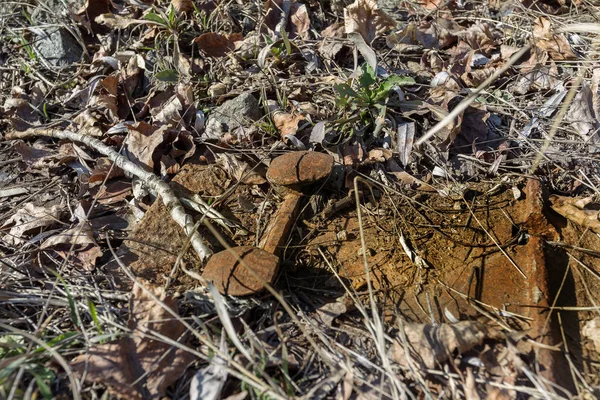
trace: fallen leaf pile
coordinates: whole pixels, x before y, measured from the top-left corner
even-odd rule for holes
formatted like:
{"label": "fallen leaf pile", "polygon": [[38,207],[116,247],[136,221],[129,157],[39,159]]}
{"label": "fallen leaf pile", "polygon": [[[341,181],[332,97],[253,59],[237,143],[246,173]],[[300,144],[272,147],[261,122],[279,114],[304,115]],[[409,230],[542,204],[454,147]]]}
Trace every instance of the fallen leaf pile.
{"label": "fallen leaf pile", "polygon": [[[122,316],[111,300],[123,298],[121,277],[107,240],[132,258],[125,261],[151,273],[153,281],[133,288],[127,328],[116,340],[82,349],[70,364],[85,384],[104,384],[115,396],[132,399],[161,399],[175,384],[192,383],[192,397],[395,398],[405,386],[421,397],[516,398],[541,385],[528,377],[524,359],[510,340],[498,340],[490,327],[473,320],[448,323],[405,322],[384,352],[348,322],[366,309],[356,306],[364,293],[334,294],[338,300],[321,303],[309,295],[287,294],[305,283],[292,274],[318,275],[309,268],[318,256],[298,250],[319,235],[331,234],[336,246],[348,241],[347,226],[324,226],[324,221],[341,210],[364,211],[364,225],[377,225],[376,218],[406,211],[379,201],[391,193],[424,205],[435,195],[454,202],[448,206],[430,208],[428,212],[452,214],[451,223],[423,223],[438,232],[471,228],[475,199],[490,193],[463,189],[471,183],[494,183],[494,191],[520,202],[524,177],[538,177],[556,194],[540,196],[539,208],[551,207],[553,218],[600,235],[600,216],[593,192],[600,184],[600,71],[597,60],[599,45],[593,2],[577,0],[448,1],[334,0],[87,0],[81,4],[48,5],[41,1],[1,4],[0,45],[0,134],[4,140],[0,145],[0,273],[14,273],[0,299],[26,292],[25,310],[8,303],[0,318],[35,332],[35,339],[70,331],[87,333]],[[205,290],[202,269],[183,255],[201,245],[216,253],[224,246],[252,246],[260,243],[287,195],[265,176],[275,157],[292,152],[325,153],[334,160],[334,172],[301,195],[302,212],[274,247],[283,254],[281,268],[268,279],[299,314],[279,317],[280,308],[251,291],[239,291],[250,298],[226,304],[234,322],[224,328],[191,297]],[[199,344],[187,342],[188,331],[153,296],[179,315],[173,290],[182,292],[200,330],[220,330],[222,353],[240,341],[249,347],[254,360],[241,360],[234,349],[235,369],[223,355],[185,375],[195,358],[172,342],[198,350]],[[507,214],[519,236],[505,245],[495,242],[502,235],[476,219],[487,239],[473,239],[473,250],[503,254],[514,265],[514,255],[536,232],[519,225]],[[15,380],[15,392],[50,398],[43,386],[58,388],[26,363],[0,378],[0,394]],[[398,236],[416,274],[436,273],[436,267],[418,247],[433,236],[413,238],[410,249],[401,230],[413,230],[412,221],[380,234]],[[171,209],[157,208],[157,193],[146,183],[153,180],[180,196],[183,223],[165,228]],[[371,369],[387,353],[393,364],[386,372],[418,369],[390,384],[391,377]],[[598,351],[598,319],[582,318],[587,345]],[[69,309],[39,311],[33,297],[54,306],[57,292],[68,297]],[[186,250],[188,236],[181,233],[176,242],[167,236],[182,225],[191,232],[208,236]],[[87,146],[47,132],[72,132],[101,141]],[[72,41],[47,43],[50,25]],[[378,288],[376,301],[388,306],[400,300]],[[512,327],[512,316],[493,310],[499,326]],[[324,350],[313,343],[317,327],[328,334]],[[475,276],[487,266],[466,264],[464,274]],[[360,248],[387,262],[379,248]],[[457,216],[467,208],[472,213],[467,223]],[[583,381],[599,371],[593,370],[574,376]],[[51,60],[76,57],[64,65],[54,65]],[[336,288],[355,288],[340,278]],[[218,277],[223,269],[217,264],[209,272]],[[137,176],[118,157],[133,163]],[[34,380],[38,392],[25,392]],[[427,370],[444,371],[433,379]],[[480,385],[488,377],[495,385]],[[435,388],[430,394],[418,385]],[[435,292],[424,284],[422,293]],[[320,294],[324,287],[308,288]],[[355,203],[355,193],[365,205]]]}
{"label": "fallen leaf pile", "polygon": [[[181,376],[195,358],[192,354],[171,344],[169,340],[184,345],[186,328],[164,308],[167,307],[177,314],[177,304],[175,299],[165,294],[163,289],[140,282],[145,288],[140,285],[134,287],[128,327],[129,331],[118,341],[96,345],[88,350],[86,354],[76,357],[71,363],[73,370],[88,381],[102,383],[118,396],[128,399],[162,399],[167,388]],[[157,298],[162,304],[152,298]]]}

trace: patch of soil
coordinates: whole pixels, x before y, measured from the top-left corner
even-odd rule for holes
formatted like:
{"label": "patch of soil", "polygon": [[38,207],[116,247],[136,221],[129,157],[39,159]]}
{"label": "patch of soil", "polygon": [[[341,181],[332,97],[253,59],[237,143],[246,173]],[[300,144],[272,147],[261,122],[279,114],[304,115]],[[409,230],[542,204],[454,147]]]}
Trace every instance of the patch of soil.
{"label": "patch of soil", "polygon": [[[147,210],[142,220],[135,226],[117,252],[122,262],[129,267],[136,277],[144,278],[153,283],[163,284],[170,281],[173,288],[179,290],[187,290],[198,286],[200,283],[175,266],[179,257],[180,266],[199,275],[202,269],[202,264],[193,249],[189,246],[187,238],[180,226],[174,222],[163,203],[159,199]],[[259,219],[257,214],[248,209],[256,209],[255,204],[248,205],[253,202],[249,187],[245,185],[235,185],[221,168],[215,165],[198,165],[188,164],[176,175],[171,184],[175,190],[185,194],[198,194],[204,199],[219,199],[216,209],[226,217],[245,227],[248,232],[233,237],[214,224],[223,237],[228,238],[231,246],[254,245],[255,235],[252,231]],[[118,273],[118,264],[113,260],[106,266],[117,279],[120,286],[127,287],[131,284]],[[213,249],[221,249],[220,244],[205,226],[198,229]],[[183,248],[187,250],[182,254]]]}
{"label": "patch of soil", "polygon": [[[545,190],[537,180],[527,180],[520,185],[518,200],[509,186],[493,191],[491,185],[476,184],[456,197],[450,189],[445,197],[435,194],[418,194],[412,197],[397,195],[383,197],[376,206],[363,207],[362,223],[368,269],[374,290],[388,306],[390,315],[399,314],[408,320],[418,322],[449,322],[451,313],[456,319],[477,318],[486,315],[510,329],[525,330],[534,341],[553,347],[562,341],[556,317],[547,311],[556,299],[557,284],[567,272],[567,258],[563,251],[548,247],[546,241],[558,240],[559,233],[546,217]],[[364,294],[367,288],[367,277],[361,242],[360,226],[355,208],[329,220],[303,239],[299,258],[307,260],[311,267],[339,274],[342,283]],[[572,387],[567,364],[561,353],[534,346],[523,350],[527,353],[536,351],[541,367],[539,372],[567,387]],[[410,260],[400,242],[401,235],[416,255],[428,264],[424,267]],[[333,277],[316,286],[324,291],[340,289],[340,281]],[[308,277],[300,268],[290,274],[306,286]],[[570,304],[574,300],[563,294],[555,304]]]}
{"label": "patch of soil", "polygon": [[[361,195],[363,236],[366,250],[362,248],[360,226],[355,207],[346,200],[345,207],[326,219],[319,214],[307,221],[298,218],[295,231],[282,255],[284,262],[278,286],[287,285],[290,291],[307,290],[329,295],[349,286],[360,295],[368,293],[364,253],[372,285],[377,295],[387,305],[386,316],[402,315],[406,320],[417,322],[448,322],[452,319],[492,318],[509,330],[526,331],[531,339],[527,348],[519,349],[525,354],[535,354],[540,366],[539,373],[566,387],[572,387],[568,364],[561,352],[549,350],[543,346],[557,346],[566,337],[573,362],[589,376],[598,372],[598,356],[579,334],[584,323],[595,315],[591,312],[560,311],[550,314],[550,307],[594,306],[600,284],[597,275],[599,259],[588,254],[578,258],[586,267],[576,268],[563,248],[549,246],[547,242],[563,241],[600,252],[600,240],[589,232],[582,232],[545,207],[547,195],[540,181],[529,179],[518,185],[517,196],[510,186],[494,187],[485,183],[473,184],[468,188],[447,188],[445,197],[435,193],[414,193],[410,196],[397,194],[383,196],[376,201]],[[161,283],[170,281],[173,289],[184,290],[196,287],[200,283],[174,267],[187,240],[180,227],[173,222],[161,202],[156,201],[121,247],[119,253],[137,276]],[[204,199],[217,199],[216,208],[252,232],[246,236],[229,237],[230,245],[255,245],[257,220],[268,222],[270,217],[256,213],[259,200],[246,185],[232,186],[227,174],[217,166],[186,165],[171,184],[184,193],[199,193]],[[200,274],[203,268],[193,251],[188,249],[180,261],[185,268]],[[222,248],[206,228],[201,230],[214,249]],[[411,259],[401,244],[401,237],[414,253]],[[414,261],[419,256],[425,264]]]}

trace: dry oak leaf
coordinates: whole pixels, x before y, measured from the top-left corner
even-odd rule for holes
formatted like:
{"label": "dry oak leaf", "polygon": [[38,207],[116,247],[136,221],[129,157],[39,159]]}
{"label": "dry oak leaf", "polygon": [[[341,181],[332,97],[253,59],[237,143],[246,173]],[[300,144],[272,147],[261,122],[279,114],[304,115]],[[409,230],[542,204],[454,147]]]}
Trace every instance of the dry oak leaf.
{"label": "dry oak leaf", "polygon": [[418,3],[423,7],[428,10],[432,10],[439,9],[447,2],[444,0],[419,0]]}
{"label": "dry oak leaf", "polygon": [[98,24],[106,26],[111,29],[115,29],[120,30],[125,29],[132,25],[136,23],[143,23],[144,21],[137,20],[117,15],[110,13],[105,13],[107,14],[102,14],[96,17],[94,20]]}
{"label": "dry oak leaf", "polygon": [[591,142],[597,142],[600,129],[600,123],[598,120],[598,115],[595,115],[592,89],[588,84],[584,82],[570,105],[569,110],[565,118],[579,135],[586,140],[592,139]]}
{"label": "dry oak leaf", "polygon": [[63,211],[64,207],[60,205],[54,205],[49,207],[43,206],[37,206],[32,203],[27,203],[21,208],[0,227],[3,229],[11,226],[9,233],[5,235],[2,239],[5,243],[11,245],[23,243],[23,236],[30,233],[36,229],[51,226],[58,222]]}
{"label": "dry oak leaf", "polygon": [[248,185],[258,185],[266,183],[266,179],[252,168],[247,162],[241,160],[234,155],[226,153],[217,154],[217,159],[230,176],[242,183]]}
{"label": "dry oak leaf", "polygon": [[480,22],[473,25],[464,31],[456,33],[460,40],[468,45],[470,49],[488,56],[496,49],[502,37],[502,33],[491,24],[486,22]]}
{"label": "dry oak leaf", "polygon": [[[128,325],[131,333],[115,342],[97,345],[89,349],[87,353],[76,357],[71,363],[74,372],[85,377],[86,381],[102,383],[113,393],[121,398],[130,399],[157,400],[165,397],[166,389],[180,377],[194,358],[190,353],[169,344],[158,337],[166,337],[173,341],[180,342],[186,328],[148,294],[140,285],[136,284],[133,289],[133,304]],[[163,288],[151,285],[140,279],[141,284],[167,307],[178,314],[177,304],[175,298],[166,296]]]}
{"label": "dry oak leaf", "polygon": [[590,230],[596,233],[600,233],[600,211],[597,209],[586,209],[585,207],[592,203],[592,197],[582,198],[573,198],[555,195],[551,195],[549,199],[551,207],[556,212],[572,222]]}
{"label": "dry oak leaf", "polygon": [[128,126],[129,133],[126,139],[126,152],[129,160],[150,171],[154,169],[155,162],[158,162],[161,156],[154,153],[160,145],[165,141],[167,126],[163,126],[157,129],[145,122],[141,121]]}
{"label": "dry oak leaf", "polygon": [[83,268],[85,270],[90,271],[94,269],[97,258],[102,255],[102,251],[94,238],[92,228],[88,222],[81,222],[74,227],[49,238],[40,246],[40,250],[52,249],[65,259],[69,257],[71,261],[74,261],[76,266]]}
{"label": "dry oak leaf", "polygon": [[279,112],[274,112],[272,118],[274,123],[280,134],[282,139],[285,140],[287,135],[295,135],[298,129],[298,124],[302,121],[306,119],[303,115],[296,113],[289,113],[281,111],[277,111]]}
{"label": "dry oak leaf", "polygon": [[172,0],[171,3],[173,7],[177,13],[185,13],[190,12],[194,10],[194,4],[192,0]]}
{"label": "dry oak leaf", "polygon": [[88,182],[91,184],[97,182],[101,182],[105,180],[109,180],[113,178],[124,176],[123,170],[117,166],[109,159],[105,157],[101,157],[97,159],[95,167],[92,170]]}
{"label": "dry oak leaf", "polygon": [[486,326],[476,321],[461,321],[456,323],[435,325],[415,323],[405,323],[403,329],[406,342],[400,336],[394,340],[394,345],[391,358],[402,366],[409,367],[409,357],[415,362],[419,362],[428,368],[434,368],[456,354],[461,354],[468,351],[474,347],[481,344],[488,334]]}
{"label": "dry oak leaf", "polygon": [[375,38],[396,27],[396,21],[379,8],[375,0],[356,0],[355,2],[344,9],[344,24],[346,34],[355,33],[359,33],[369,45]]}
{"label": "dry oak leaf", "polygon": [[547,52],[553,60],[573,60],[578,58],[571,48],[570,44],[564,36],[560,34],[553,34],[551,28],[551,22],[548,18],[542,17],[538,17],[534,24],[533,36],[537,47]]}
{"label": "dry oak leaf", "polygon": [[210,57],[222,57],[235,49],[235,42],[242,40],[242,35],[238,33],[236,34],[226,35],[213,32],[207,32],[199,36],[193,40],[201,51]]}
{"label": "dry oak leaf", "polygon": [[[308,40],[308,34],[310,27],[310,20],[307,7],[303,4],[294,1],[289,6],[289,15],[285,29],[290,39],[292,39],[298,36]],[[266,15],[265,18],[264,23],[269,30],[273,32],[277,29],[277,25],[281,22],[281,14],[283,6],[283,0],[268,0],[265,4]]]}
{"label": "dry oak leaf", "polygon": [[318,43],[317,48],[318,52],[326,59],[332,59],[341,51],[344,46],[343,42],[341,39],[345,37],[345,31],[344,24],[340,22],[330,25],[321,32],[322,40]]}

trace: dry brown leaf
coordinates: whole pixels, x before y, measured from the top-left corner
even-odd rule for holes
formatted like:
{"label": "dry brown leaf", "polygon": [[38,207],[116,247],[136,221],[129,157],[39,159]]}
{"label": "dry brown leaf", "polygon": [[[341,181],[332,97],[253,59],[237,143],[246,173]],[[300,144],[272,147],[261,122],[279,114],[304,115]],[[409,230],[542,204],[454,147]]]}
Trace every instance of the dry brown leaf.
{"label": "dry brown leaf", "polygon": [[448,20],[441,18],[434,21],[423,21],[417,25],[415,22],[411,22],[400,31],[392,33],[386,37],[386,43],[388,47],[403,53],[414,51],[422,47],[428,49],[442,49],[447,48],[457,41],[457,35],[461,28],[453,21]]}
{"label": "dry brown leaf", "polygon": [[267,182],[265,177],[253,170],[247,162],[239,160],[236,156],[226,153],[221,153],[216,155],[218,160],[231,177],[242,183],[249,185],[259,185]]}
{"label": "dry brown leaf", "polygon": [[344,24],[340,22],[333,24],[329,26],[320,33],[323,39],[317,46],[318,52],[326,59],[333,59],[341,50],[344,46],[343,42],[341,39],[345,37],[345,31]]}
{"label": "dry brown leaf", "polygon": [[440,7],[444,5],[446,2],[446,0],[419,0],[418,3],[426,9],[431,10],[440,9]]}
{"label": "dry brown leaf", "polygon": [[76,116],[73,120],[77,125],[77,130],[87,136],[101,137],[104,133],[101,127],[100,121],[98,121],[96,113],[90,109],[86,109],[81,113]]}
{"label": "dry brown leaf", "polygon": [[[448,123],[443,129],[436,133],[436,137],[440,139],[442,144],[441,148],[444,152],[455,139],[459,133],[461,128],[462,118],[462,112],[456,119]],[[423,103],[422,107],[430,111],[433,119],[439,121],[443,119],[448,115],[448,111],[442,107],[434,104]],[[445,88],[440,88],[442,89],[446,92]]]}
{"label": "dry brown leaf", "polygon": [[85,270],[89,271],[94,269],[97,258],[102,255],[102,251],[94,238],[93,232],[88,222],[81,222],[74,227],[56,235],[49,237],[39,248],[43,250],[52,249],[57,252],[60,256],[75,263],[75,266],[79,267]]}
{"label": "dry brown leaf", "polygon": [[298,129],[298,124],[302,121],[306,119],[303,115],[296,113],[289,113],[281,111],[273,113],[272,119],[274,123],[284,141],[287,135],[295,135]]}
{"label": "dry brown leaf", "polygon": [[341,22],[337,22],[330,25],[321,32],[321,36],[327,38],[335,38],[340,39],[344,37],[345,33],[345,28],[343,23]]}
{"label": "dry brown leaf", "polygon": [[106,205],[118,203],[126,199],[127,197],[132,195],[132,188],[131,181],[121,178],[109,181],[104,185],[98,186],[92,190],[90,190],[90,195],[97,199],[100,204]]}
{"label": "dry brown leaf", "polygon": [[600,355],[600,317],[595,317],[595,318],[586,322],[581,332],[584,337],[592,342],[594,350]]}
{"label": "dry brown leaf", "polygon": [[23,160],[30,168],[37,169],[43,169],[55,166],[58,161],[58,154],[54,151],[49,150],[45,148],[45,144],[37,143],[32,146],[20,141],[15,144],[14,149],[22,156]]}
{"label": "dry brown leaf", "polygon": [[89,105],[91,107],[95,106],[106,112],[106,116],[110,121],[115,123],[120,120],[118,113],[118,98],[117,100],[118,92],[119,80],[118,76],[112,75],[101,80],[98,84],[94,95],[90,98]]}
{"label": "dry brown leaf", "polygon": [[[84,377],[87,381],[101,383],[107,386],[112,393],[126,399],[142,399],[158,400],[164,396],[167,388],[179,378],[194,358],[190,353],[166,343],[161,339],[152,339],[159,335],[180,343],[186,328],[140,287],[137,283],[133,289],[133,304],[128,324],[131,334],[115,342],[93,346],[88,352],[75,358],[71,363],[74,372]],[[178,312],[176,300],[172,297],[166,295],[163,288],[150,285],[141,280],[151,293],[177,314]]]}
{"label": "dry brown leaf", "polygon": [[457,35],[461,41],[467,44],[469,49],[488,56],[496,49],[502,36],[502,32],[496,29],[492,24],[485,22],[480,22],[473,25],[466,30],[461,32],[457,32]]}
{"label": "dry brown leaf", "polygon": [[134,92],[140,86],[140,82],[143,78],[144,71],[146,67],[144,58],[139,54],[135,54],[129,58],[128,62],[126,63],[126,67],[121,69],[121,78],[120,82],[126,93],[129,97],[134,97]]}
{"label": "dry brown leaf", "polygon": [[583,227],[591,230],[596,233],[600,233],[600,211],[596,209],[585,208],[592,202],[592,197],[584,198],[574,198],[556,195],[552,195],[549,199],[552,209],[570,221]]}
{"label": "dry brown leaf", "polygon": [[416,23],[412,21],[401,30],[397,32],[393,32],[386,37],[386,44],[389,48],[401,53],[407,53],[419,50],[423,46],[419,42],[417,38],[417,28]]}
{"label": "dry brown leaf", "polygon": [[207,32],[195,38],[193,42],[198,46],[198,49],[210,57],[222,57],[235,49],[235,42],[242,40],[241,34],[225,35],[212,32]]}
{"label": "dry brown leaf", "polygon": [[190,12],[194,10],[194,4],[192,0],[172,0],[171,3],[177,13],[186,13]]}
{"label": "dry brown leaf", "polygon": [[[310,20],[307,7],[303,4],[295,2],[291,2],[290,7],[289,14],[285,29],[290,39],[293,39],[298,36],[308,40],[308,34],[310,27]],[[277,26],[281,21],[281,15],[283,3],[283,0],[268,0],[265,4],[266,15],[264,22],[265,26],[272,32],[276,32]]]}
{"label": "dry brown leaf", "polygon": [[593,94],[588,84],[583,82],[580,89],[574,98],[569,108],[569,110],[565,118],[579,135],[586,140],[598,135],[600,128],[600,124],[595,116],[593,100]]}
{"label": "dry brown leaf", "polygon": [[401,185],[408,187],[414,190],[417,190],[429,192],[437,192],[437,190],[433,187],[427,183],[415,177],[407,172],[397,164],[393,158],[390,158],[386,164],[388,172],[396,177],[396,178]]}
{"label": "dry brown leaf", "polygon": [[573,60],[578,58],[571,48],[570,44],[562,34],[553,34],[552,31],[550,18],[542,17],[538,17],[534,24],[533,37],[537,47],[547,52],[553,60]]}
{"label": "dry brown leaf", "polygon": [[110,13],[105,13],[107,14],[102,14],[96,17],[94,20],[97,24],[103,25],[111,29],[125,29],[134,24],[140,22],[140,21],[134,19],[128,18]]}
{"label": "dry brown leaf", "polygon": [[531,71],[523,74],[514,85],[508,88],[515,94],[522,95],[532,92],[540,91],[553,90],[556,88],[559,82],[558,76],[558,70],[554,61],[551,61],[549,66],[539,66]]}
{"label": "dry brown leaf", "polygon": [[396,27],[396,21],[379,8],[375,0],[356,0],[355,2],[344,9],[344,24],[346,34],[355,33],[359,33],[368,45],[377,37]]}
{"label": "dry brown leaf", "polygon": [[310,23],[311,23],[306,5],[297,3],[293,3],[291,8],[290,15],[290,27],[289,34],[292,39],[297,36],[308,39],[308,34],[310,27]]}
{"label": "dry brown leaf", "polygon": [[153,170],[155,162],[161,157],[155,154],[155,150],[164,142],[167,128],[166,125],[157,129],[145,122],[141,121],[132,125],[128,126],[129,133],[125,142],[127,155],[130,160],[150,171]]}
{"label": "dry brown leaf", "polygon": [[467,87],[476,88],[488,78],[495,73],[496,69],[492,67],[488,68],[473,70],[464,73],[461,77],[467,86]]}
{"label": "dry brown leaf", "polygon": [[89,179],[89,183],[99,182],[110,179],[119,177],[124,176],[123,170],[117,166],[109,159],[105,157],[101,157],[97,159],[96,164],[94,168],[91,172]]}
{"label": "dry brown leaf", "polygon": [[32,203],[27,203],[22,207],[16,213],[2,224],[2,229],[10,227],[9,233],[5,235],[2,240],[9,245],[21,244],[25,240],[21,239],[27,234],[33,233],[34,230],[51,226],[59,221],[64,208],[62,205],[44,206],[37,206]]}
{"label": "dry brown leaf", "polygon": [[352,299],[345,295],[341,296],[334,301],[327,303],[316,309],[316,311],[320,318],[320,322],[324,324],[327,327],[332,327],[333,321],[340,316],[356,308],[352,302]]}
{"label": "dry brown leaf", "polygon": [[181,119],[181,113],[184,109],[184,106],[178,96],[176,94],[159,106],[154,108],[150,111],[153,116],[153,122],[158,122],[158,125],[167,125],[171,127],[176,127],[180,123]]}
{"label": "dry brown leaf", "polygon": [[409,367],[409,358],[418,365],[422,363],[425,367],[433,369],[454,355],[463,353],[482,343],[488,333],[487,328],[481,323],[474,321],[462,321],[457,323],[434,325],[415,323],[405,323],[403,328],[409,355],[405,352],[404,342],[401,337],[395,338],[392,356],[393,360],[405,367]]}
{"label": "dry brown leaf", "polygon": [[23,131],[40,124],[40,116],[28,100],[28,96],[23,95],[22,97],[18,97],[8,98],[3,105],[5,115],[8,117],[12,127],[18,131]]}

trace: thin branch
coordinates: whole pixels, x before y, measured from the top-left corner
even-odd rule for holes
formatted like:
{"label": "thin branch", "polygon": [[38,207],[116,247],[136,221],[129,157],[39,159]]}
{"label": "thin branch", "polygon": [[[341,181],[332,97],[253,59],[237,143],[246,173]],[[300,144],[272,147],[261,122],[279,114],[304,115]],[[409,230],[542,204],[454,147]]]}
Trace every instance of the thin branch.
{"label": "thin branch", "polygon": [[523,56],[526,52],[530,50],[531,45],[526,45],[509,59],[502,68],[497,70],[471,93],[454,108],[448,115],[435,125],[422,137],[416,142],[416,145],[420,145],[447,126],[451,122],[462,112],[468,108],[486,88],[506,71]]}
{"label": "thin branch", "polygon": [[139,166],[133,163],[99,140],[92,137],[69,131],[65,131],[49,129],[31,129],[23,132],[10,132],[5,135],[5,139],[10,140],[23,139],[41,136],[45,136],[60,139],[66,139],[84,144],[90,148],[106,156],[123,170],[143,181],[146,186],[158,193],[167,209],[176,223],[182,227],[186,235],[191,238],[191,244],[201,261],[204,262],[213,254],[212,250],[205,244],[201,235],[195,230],[193,218],[186,213],[181,203],[170,186],[154,174],[145,170]]}

